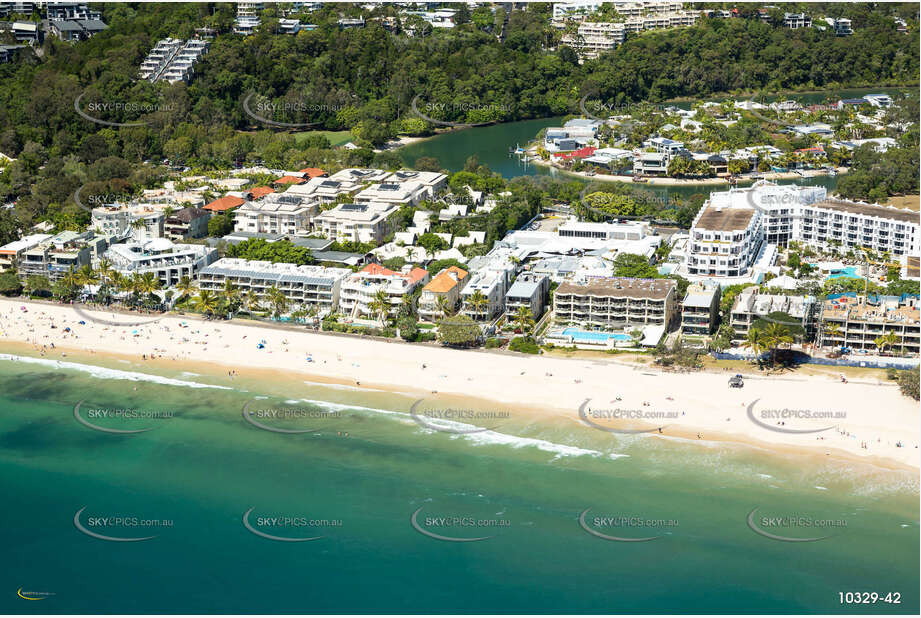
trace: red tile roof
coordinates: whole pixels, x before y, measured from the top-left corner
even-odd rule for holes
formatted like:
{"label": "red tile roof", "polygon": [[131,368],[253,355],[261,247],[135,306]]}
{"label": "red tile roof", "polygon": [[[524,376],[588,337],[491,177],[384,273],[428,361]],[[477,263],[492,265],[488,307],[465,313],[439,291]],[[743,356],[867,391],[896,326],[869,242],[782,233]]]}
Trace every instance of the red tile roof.
{"label": "red tile roof", "polygon": [[306,181],[302,178],[291,176],[284,176],[274,181],[274,184],[301,184]]}
{"label": "red tile roof", "polygon": [[407,278],[412,282],[416,282],[422,279],[428,275],[428,271],[419,267],[414,268],[407,274],[406,274],[388,269],[379,264],[371,263],[362,268],[359,272],[364,272],[375,275],[392,276],[399,276]]}
{"label": "red tile roof", "polygon": [[224,196],[204,206],[204,209],[214,212],[223,212],[241,206],[245,203],[244,199],[234,196]]}
{"label": "red tile roof", "polygon": [[252,199],[258,199],[276,191],[268,186],[260,186],[249,190],[250,195]]}
{"label": "red tile roof", "polygon": [[581,158],[589,157],[593,155],[597,149],[594,147],[586,147],[570,152],[558,153],[554,153],[554,157],[555,156],[562,159]]}
{"label": "red tile roof", "polygon": [[327,174],[324,170],[317,168],[305,168],[298,171],[305,174],[306,174],[308,178],[323,177],[327,176]]}

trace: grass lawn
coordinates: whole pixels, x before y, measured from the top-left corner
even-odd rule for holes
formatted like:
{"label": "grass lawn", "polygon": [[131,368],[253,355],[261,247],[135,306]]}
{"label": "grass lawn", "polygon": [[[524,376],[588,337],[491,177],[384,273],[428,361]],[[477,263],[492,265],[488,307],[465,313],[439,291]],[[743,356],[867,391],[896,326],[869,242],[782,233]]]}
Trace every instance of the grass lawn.
{"label": "grass lawn", "polygon": [[352,137],[350,131],[324,131],[307,131],[294,133],[295,140],[299,143],[309,135],[323,135],[329,140],[332,146],[338,146],[346,143],[352,140]]}

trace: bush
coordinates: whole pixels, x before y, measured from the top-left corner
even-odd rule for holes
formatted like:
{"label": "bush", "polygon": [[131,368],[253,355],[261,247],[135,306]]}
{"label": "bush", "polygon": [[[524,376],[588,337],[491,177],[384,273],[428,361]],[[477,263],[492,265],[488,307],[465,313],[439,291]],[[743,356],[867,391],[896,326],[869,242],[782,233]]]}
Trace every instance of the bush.
{"label": "bush", "polygon": [[539,354],[540,349],[535,340],[530,337],[516,337],[509,343],[509,350],[522,353],[531,354]]}
{"label": "bush", "polygon": [[485,348],[490,349],[500,348],[504,345],[505,341],[499,338],[493,337],[487,339],[485,342]]}
{"label": "bush", "polygon": [[14,296],[19,295],[23,288],[15,272],[11,271],[0,273],[0,294],[7,296]]}
{"label": "bush", "polygon": [[919,370],[917,367],[916,369],[901,371],[898,377],[898,382],[899,388],[902,394],[915,400],[919,400]]}

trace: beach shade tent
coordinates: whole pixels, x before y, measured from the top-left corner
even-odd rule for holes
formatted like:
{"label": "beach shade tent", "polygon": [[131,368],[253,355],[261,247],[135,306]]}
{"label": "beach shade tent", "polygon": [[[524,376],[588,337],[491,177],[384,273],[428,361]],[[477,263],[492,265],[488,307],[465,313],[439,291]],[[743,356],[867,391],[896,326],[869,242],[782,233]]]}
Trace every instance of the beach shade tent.
{"label": "beach shade tent", "polygon": [[262,343],[258,343],[256,347],[258,348],[256,349],[264,349],[265,347],[266,346]]}

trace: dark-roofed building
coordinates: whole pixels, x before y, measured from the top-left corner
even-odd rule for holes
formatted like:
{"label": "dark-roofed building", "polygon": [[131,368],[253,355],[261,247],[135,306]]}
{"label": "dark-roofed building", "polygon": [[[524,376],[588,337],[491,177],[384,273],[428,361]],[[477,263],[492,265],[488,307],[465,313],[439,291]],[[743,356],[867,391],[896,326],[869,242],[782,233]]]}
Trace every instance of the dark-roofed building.
{"label": "dark-roofed building", "polygon": [[577,281],[564,281],[554,293],[554,320],[560,323],[607,330],[649,325],[660,325],[667,328],[674,323],[677,315],[677,281],[670,279],[641,279],[618,277],[588,278]]}
{"label": "dark-roofed building", "polygon": [[69,19],[65,20],[50,20],[49,27],[52,33],[63,41],[76,41],[88,39],[94,35],[105,30],[108,26],[100,20],[96,19]]}
{"label": "dark-roofed building", "polygon": [[211,213],[201,208],[188,207],[174,212],[165,219],[164,228],[164,235],[171,240],[182,240],[190,238],[201,238],[207,236],[208,230],[208,223],[210,219]]}

